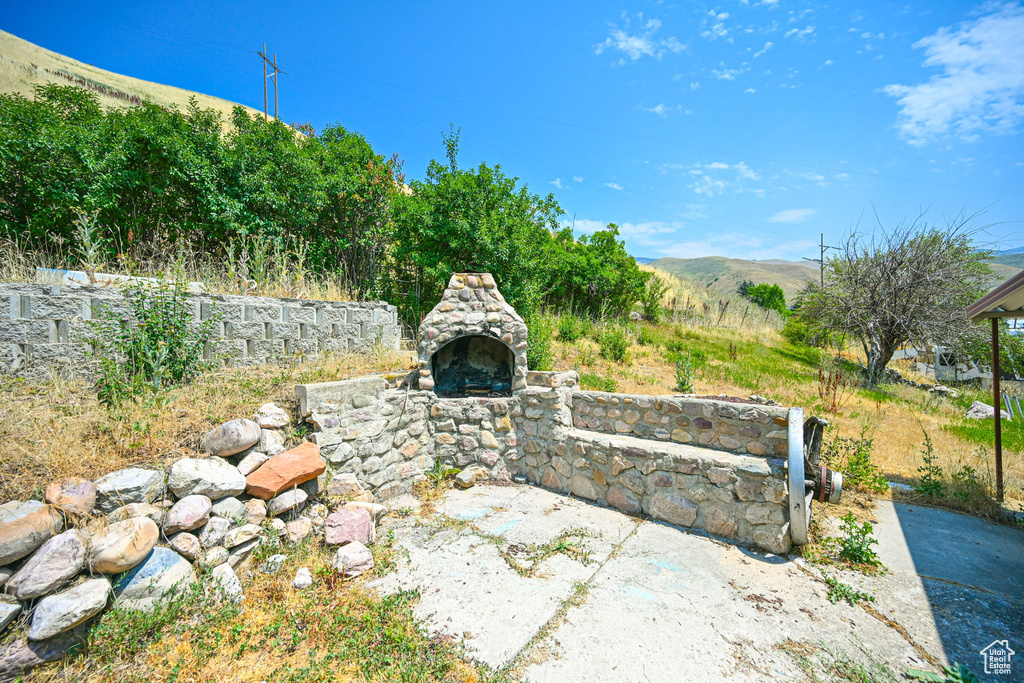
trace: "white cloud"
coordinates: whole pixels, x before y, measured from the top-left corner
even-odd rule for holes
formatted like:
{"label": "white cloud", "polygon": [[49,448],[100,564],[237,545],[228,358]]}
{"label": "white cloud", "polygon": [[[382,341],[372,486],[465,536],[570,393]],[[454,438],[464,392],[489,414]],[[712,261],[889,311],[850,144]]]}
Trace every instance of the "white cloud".
{"label": "white cloud", "polygon": [[583,177],[581,176],[573,176],[573,181],[578,183],[582,183],[583,181]]}
{"label": "white cloud", "polygon": [[728,164],[721,162],[711,162],[713,163],[705,164],[704,168],[716,170],[724,170],[730,168]]}
{"label": "white cloud", "polygon": [[620,191],[623,190],[622,186],[616,183],[612,182],[607,182],[603,185],[612,189]]}
{"label": "white cloud", "polygon": [[754,88],[748,88],[743,92],[748,93],[756,93],[756,89]]}
{"label": "white cloud", "polygon": [[740,68],[742,69],[712,69],[711,72],[713,76],[718,79],[731,81],[735,80],[736,76],[744,73],[747,69]]}
{"label": "white cloud", "polygon": [[816,210],[807,208],[794,208],[780,211],[770,216],[767,220],[773,223],[796,223],[804,221],[816,212]]}
{"label": "white cloud", "polygon": [[820,66],[825,67],[834,65],[835,62],[831,59],[828,59]]}
{"label": "white cloud", "polygon": [[1024,25],[1024,5],[1006,4],[990,14],[955,27],[945,27],[915,43],[913,47],[925,50],[924,65],[942,70],[925,82],[911,86],[899,84],[887,85],[881,90],[896,99],[901,108],[897,125],[900,134],[912,145],[919,146],[952,133],[965,137],[981,132],[1011,133],[1024,118]]}
{"label": "white cloud", "polygon": [[663,104],[659,104],[653,107],[638,106],[640,110],[656,114],[664,117],[671,113],[675,113],[680,112],[690,114],[689,110],[684,110],[681,105],[675,105],[675,106]]}
{"label": "white cloud", "polygon": [[562,189],[563,185],[560,177],[555,177],[557,178],[552,181],[548,181],[550,182],[548,183],[553,185],[557,188]]}
{"label": "white cloud", "polygon": [[699,82],[691,82],[689,85],[690,89],[694,91],[698,90],[701,87]]}
{"label": "white cloud", "polygon": [[754,54],[754,58],[760,57],[769,51],[773,47],[774,43],[770,41],[766,41],[762,49]]}
{"label": "white cloud", "polygon": [[786,38],[795,38],[799,40],[803,40],[809,36],[814,34],[815,27],[810,25],[802,29],[795,28],[788,31],[784,34]]}
{"label": "white cloud", "polygon": [[700,36],[708,40],[713,40],[727,37],[728,31],[725,25],[725,20],[729,18],[729,12],[716,12],[716,10],[710,10],[704,18],[701,25],[701,30]]}
{"label": "white cloud", "polygon": [[[619,28],[613,25],[608,36],[605,41],[594,46],[595,54],[599,55],[608,50],[618,50],[634,61],[644,56],[649,56],[659,60],[667,52],[678,53],[683,51],[688,47],[673,37],[662,39],[655,38],[655,34],[659,31],[662,25],[661,20],[651,19],[645,22],[641,13],[638,17],[638,31],[635,35],[630,33],[631,19],[626,15],[623,28]],[[619,64],[625,64],[624,60],[620,59]]]}
{"label": "white cloud", "polygon": [[759,236],[750,233],[724,232],[706,236],[702,239],[687,240],[666,245],[660,249],[665,255],[680,258],[696,258],[704,256],[724,256],[732,258],[761,260],[770,259],[792,259],[818,245],[811,240],[795,240],[774,244]]}
{"label": "white cloud", "polygon": [[600,221],[589,219],[563,219],[560,224],[564,227],[569,227],[580,233],[590,234],[602,230],[606,227],[606,223]]}
{"label": "white cloud", "polygon": [[[678,222],[669,223],[658,221],[647,221],[649,222],[633,223],[629,222],[617,223],[619,230],[620,237],[638,246],[661,246],[665,244],[664,238],[659,236],[670,234],[683,228],[685,224]],[[562,219],[561,226],[573,228],[577,233],[591,234],[606,228],[609,222],[590,219]]]}

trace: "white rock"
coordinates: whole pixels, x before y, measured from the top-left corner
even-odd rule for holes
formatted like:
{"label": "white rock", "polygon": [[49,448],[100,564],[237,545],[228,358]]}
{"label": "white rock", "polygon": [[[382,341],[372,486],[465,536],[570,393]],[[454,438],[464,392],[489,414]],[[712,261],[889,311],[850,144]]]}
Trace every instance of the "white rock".
{"label": "white rock", "polygon": [[14,568],[10,566],[6,566],[4,567],[0,567],[0,587],[4,587],[15,572]]}
{"label": "white rock", "polygon": [[262,568],[262,572],[269,574],[275,574],[279,571],[286,560],[288,556],[281,554],[276,554],[268,557]]}
{"label": "white rock", "polygon": [[355,541],[339,548],[332,561],[333,568],[348,577],[355,577],[372,568],[374,564],[372,553],[364,544]]}
{"label": "white rock", "polygon": [[224,545],[229,549],[248,542],[258,537],[263,532],[260,526],[248,524],[237,528],[233,529],[228,532],[224,540]]}
{"label": "white rock", "polygon": [[195,535],[188,532],[181,532],[169,538],[168,543],[170,547],[191,562],[196,561],[200,554],[202,549],[200,541]]}
{"label": "white rock", "polygon": [[306,492],[299,488],[295,488],[284,492],[269,501],[267,508],[268,515],[272,516],[276,516],[292,510],[301,510],[308,498]]}
{"label": "white rock", "polygon": [[277,455],[285,450],[284,444],[285,440],[285,435],[279,430],[268,429],[261,432],[260,438],[257,450],[271,456]]}
{"label": "white rock", "polygon": [[303,516],[291,521],[286,524],[286,535],[289,542],[295,544],[299,543],[307,537],[313,531],[313,522],[308,518]]}
{"label": "white rock", "polygon": [[227,497],[217,502],[212,508],[212,515],[225,518],[237,524],[244,523],[248,516],[247,506],[235,497]]}
{"label": "white rock", "polygon": [[298,570],[292,583],[294,588],[302,590],[311,586],[313,582],[313,578],[309,568],[303,567]]}
{"label": "white rock", "polygon": [[21,604],[14,602],[0,601],[0,632],[2,632],[18,615],[21,611]]}
{"label": "white rock", "polygon": [[222,424],[210,431],[205,437],[202,444],[202,449],[216,456],[228,456],[237,454],[253,446],[259,441],[261,429],[258,424],[250,420],[242,419],[240,420],[232,420]]}
{"label": "white rock", "polygon": [[207,548],[222,545],[225,537],[232,524],[229,520],[219,517],[212,517],[209,521],[200,531],[198,538],[202,547]]}
{"label": "white rock", "polygon": [[244,597],[244,593],[239,579],[229,563],[216,566],[211,573],[211,577],[215,587],[228,599],[233,602],[238,603],[242,601]]}
{"label": "white rock", "polygon": [[[973,419],[994,419],[995,413],[995,408],[980,401],[974,401],[966,413],[964,418]],[[1001,410],[1001,418],[1008,421],[1011,417],[1007,411]]]}
{"label": "white rock", "polygon": [[287,412],[273,403],[266,403],[259,408],[252,419],[262,428],[279,429],[287,426],[290,422],[290,418]]}
{"label": "white rock", "polygon": [[84,622],[104,609],[107,603],[111,588],[109,580],[103,578],[88,580],[69,589],[43,598],[35,607],[31,624],[27,636],[29,640],[43,640],[68,630]]}
{"label": "white rock", "polygon": [[29,600],[48,594],[61,587],[85,569],[87,561],[86,536],[82,531],[72,529],[51,538],[38,549],[9,581],[6,590],[19,600]]}
{"label": "white rock", "polygon": [[108,516],[108,522],[113,523],[136,517],[145,517],[150,519],[158,525],[162,525],[165,510],[149,503],[131,503],[113,510]]}
{"label": "white rock", "polygon": [[260,543],[262,539],[257,538],[234,547],[229,551],[228,564],[233,567],[244,561]]}
{"label": "white rock", "polygon": [[229,551],[222,546],[217,546],[205,550],[200,557],[197,562],[199,566],[206,569],[210,569],[228,562],[229,558]]}
{"label": "white rock", "polygon": [[97,499],[96,506],[101,512],[108,513],[118,508],[131,503],[151,503],[163,495],[166,477],[164,471],[142,468],[128,468],[109,473],[94,482],[97,488]]}
{"label": "white rock", "polygon": [[244,491],[246,486],[245,477],[232,465],[217,456],[203,459],[185,458],[177,461],[172,465],[168,484],[174,494],[180,498],[192,495],[204,495],[215,501],[225,497],[238,495]]}
{"label": "white rock", "polygon": [[265,453],[258,451],[251,451],[239,461],[237,468],[243,476],[247,476],[255,471],[267,461],[271,456]]}
{"label": "white rock", "polygon": [[45,503],[35,500],[27,501],[11,501],[0,505],[0,523],[8,523],[27,516],[45,507]]}
{"label": "white rock", "polygon": [[246,501],[245,505],[247,516],[247,523],[252,524],[260,524],[267,518],[267,506],[265,501],[257,498],[253,498]]}

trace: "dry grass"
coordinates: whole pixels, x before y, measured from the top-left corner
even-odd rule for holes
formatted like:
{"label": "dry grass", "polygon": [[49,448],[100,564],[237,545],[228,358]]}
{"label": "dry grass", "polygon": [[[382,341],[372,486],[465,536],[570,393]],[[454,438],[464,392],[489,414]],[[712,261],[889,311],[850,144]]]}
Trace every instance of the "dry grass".
{"label": "dry grass", "polygon": [[[96,624],[82,656],[37,671],[30,681],[188,681],[195,682],[232,681],[250,682],[267,681],[433,681],[472,682],[481,680],[481,672],[464,661],[461,650],[446,638],[424,632],[409,610],[417,595],[408,593],[380,598],[362,584],[387,572],[391,565],[384,556],[390,551],[388,540],[374,547],[375,568],[358,579],[344,581],[330,567],[331,550],[312,540],[282,550],[289,556],[280,572],[271,575],[257,570],[262,558],[255,556],[240,569],[247,595],[241,609],[213,601],[200,592],[189,596],[158,619],[116,610],[104,614]],[[292,578],[299,567],[309,567],[315,584],[302,592],[291,587]]]}
{"label": "dry grass", "polygon": [[204,374],[193,383],[150,400],[128,405],[119,411],[110,411],[98,404],[94,392],[84,383],[53,374],[46,383],[33,385],[16,378],[0,377],[0,500],[39,498],[44,487],[53,478],[72,475],[94,479],[113,470],[134,465],[164,466],[181,457],[195,455],[203,435],[215,425],[230,419],[251,416],[261,404],[272,400],[293,413],[298,409],[293,384],[345,379],[373,372],[383,372],[411,365],[410,354],[379,353],[330,356],[291,365],[273,365],[221,370]]}
{"label": "dry grass", "polygon": [[[33,86],[51,82],[60,85],[71,84],[66,78],[52,72],[62,73],[82,79],[92,84],[130,95],[136,95],[164,107],[176,106],[183,110],[188,106],[189,99],[194,97],[201,108],[211,108],[221,112],[225,119],[229,118],[232,108],[239,105],[219,98],[174,87],[155,83],[107,71],[45,49],[6,32],[0,30],[0,93],[19,93],[29,98],[33,97]],[[93,90],[104,108],[123,107],[129,105],[125,100]],[[250,115],[263,113],[251,107],[244,107]]]}

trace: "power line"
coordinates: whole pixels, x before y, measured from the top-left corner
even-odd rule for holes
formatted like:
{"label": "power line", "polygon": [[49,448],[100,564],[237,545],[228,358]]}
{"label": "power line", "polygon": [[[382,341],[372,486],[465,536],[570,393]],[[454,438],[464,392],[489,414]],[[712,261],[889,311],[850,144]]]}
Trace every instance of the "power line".
{"label": "power line", "polygon": [[278,74],[288,75],[279,69],[276,62],[276,53],[274,53],[272,61],[267,55],[266,43],[264,43],[262,51],[254,52],[262,58],[263,68],[264,113],[266,121],[268,118],[268,104],[267,81],[268,75],[267,70],[268,64],[273,70],[270,76],[273,80],[274,96],[274,111],[275,119],[279,119],[278,112]]}

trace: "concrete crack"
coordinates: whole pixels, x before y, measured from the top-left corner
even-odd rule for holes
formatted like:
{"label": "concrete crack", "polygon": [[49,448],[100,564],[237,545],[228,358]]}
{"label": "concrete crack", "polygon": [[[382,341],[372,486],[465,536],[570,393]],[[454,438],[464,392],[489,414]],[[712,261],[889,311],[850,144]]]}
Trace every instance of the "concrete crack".
{"label": "concrete crack", "polygon": [[613,548],[604,561],[600,562],[596,569],[582,584],[578,584],[579,588],[561,602],[558,608],[549,620],[542,625],[528,642],[500,669],[499,673],[518,675],[513,672],[528,665],[527,657],[534,648],[545,638],[552,633],[564,622],[566,614],[570,608],[583,605],[589,595],[589,589],[599,573],[609,561],[616,557],[619,551],[624,545],[636,532],[643,523],[643,519],[638,521],[626,536]]}

